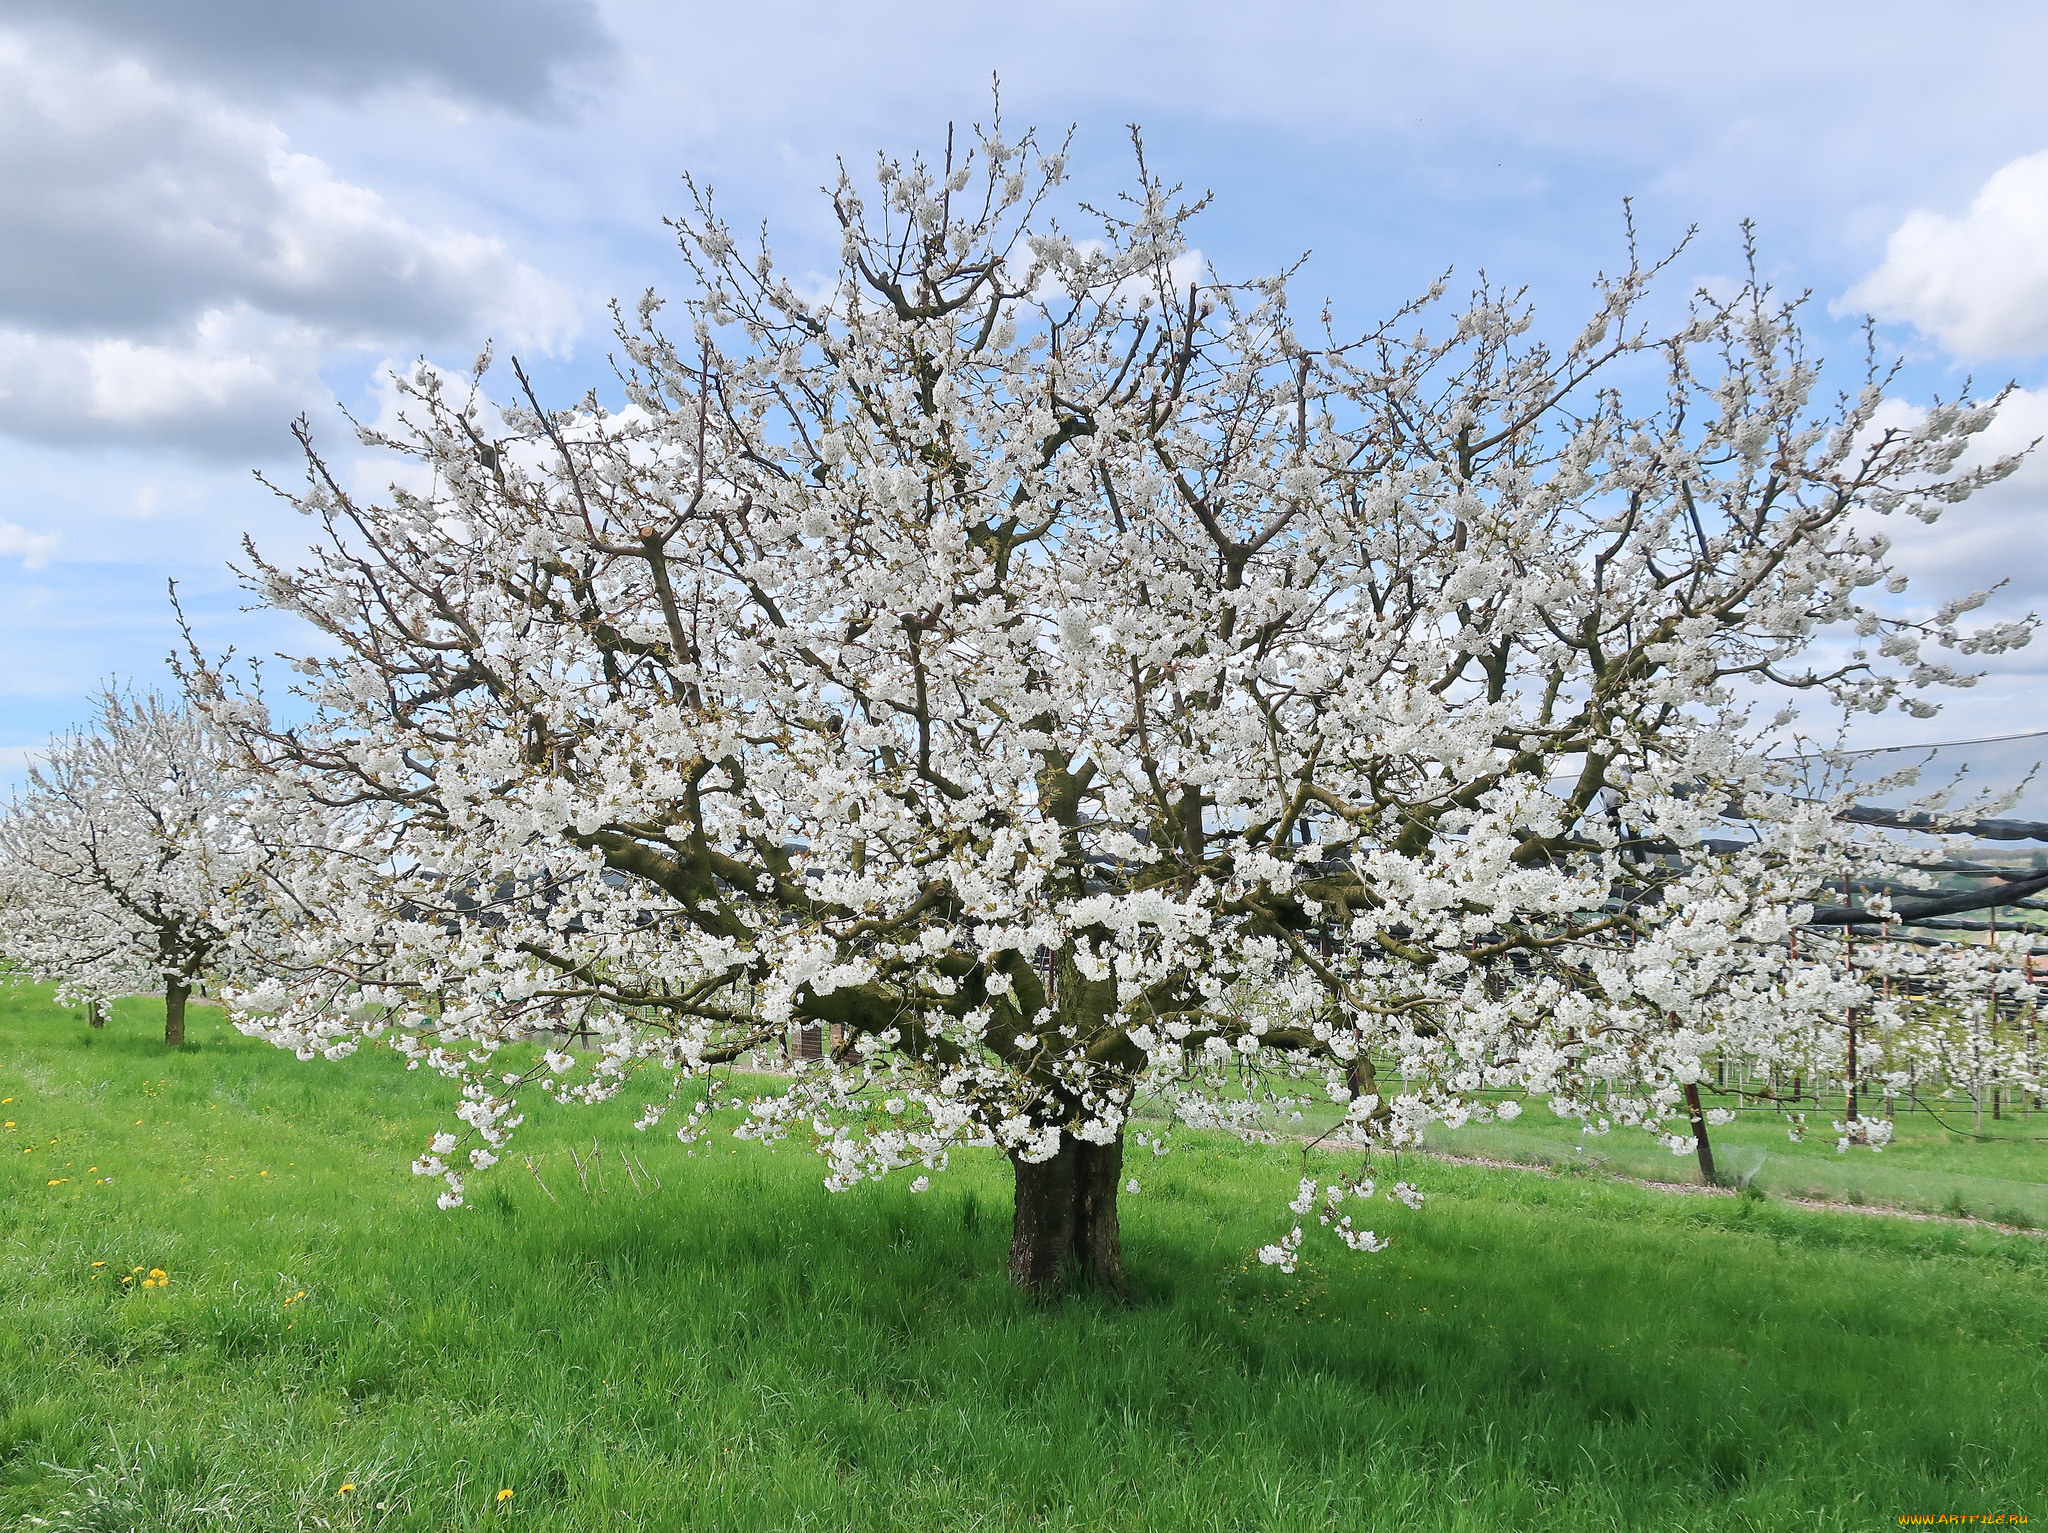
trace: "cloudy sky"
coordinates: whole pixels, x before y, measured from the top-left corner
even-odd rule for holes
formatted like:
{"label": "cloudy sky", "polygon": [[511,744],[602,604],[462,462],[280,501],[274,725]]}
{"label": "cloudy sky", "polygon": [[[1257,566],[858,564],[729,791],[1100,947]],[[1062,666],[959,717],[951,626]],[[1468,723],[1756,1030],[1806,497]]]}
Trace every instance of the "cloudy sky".
{"label": "cloudy sky", "polygon": [[[566,397],[606,377],[606,300],[681,281],[661,217],[679,209],[681,172],[712,182],[734,223],[768,219],[787,265],[823,264],[834,246],[816,192],[833,163],[941,143],[948,121],[984,118],[999,74],[1007,120],[1076,129],[1082,186],[1108,186],[1127,164],[1126,124],[1143,124],[1154,164],[1218,199],[1197,237],[1219,268],[1241,276],[1314,252],[1303,285],[1363,322],[1449,266],[1528,282],[1540,300],[1567,314],[1619,254],[1622,197],[1653,244],[1701,227],[1674,280],[1682,289],[1735,268],[1741,219],[1756,219],[1768,272],[1812,293],[1823,343],[1848,358],[1864,312],[1908,360],[1907,397],[2015,380],[2022,388],[1996,435],[2013,445],[2048,431],[2048,95],[2038,85],[2048,14],[2039,4],[1725,3],[1709,9],[1587,3],[1042,0],[1032,6],[823,0],[359,0],[321,7],[253,0],[0,0],[0,750],[2,766],[82,714],[85,694],[109,674],[156,682],[173,636],[163,590],[176,578],[207,642],[262,651],[290,641],[273,620],[246,614],[226,566],[243,535],[288,550],[300,527],[250,472],[290,473],[288,423],[302,411],[333,441],[337,406],[375,416],[383,371],[417,356],[464,364],[490,336]],[[2009,579],[2003,607],[2048,609],[2038,518],[2048,506],[2047,458],[1910,545],[1931,594]],[[1899,717],[1862,726],[1868,745],[2048,729],[2047,640],[1922,726]]]}

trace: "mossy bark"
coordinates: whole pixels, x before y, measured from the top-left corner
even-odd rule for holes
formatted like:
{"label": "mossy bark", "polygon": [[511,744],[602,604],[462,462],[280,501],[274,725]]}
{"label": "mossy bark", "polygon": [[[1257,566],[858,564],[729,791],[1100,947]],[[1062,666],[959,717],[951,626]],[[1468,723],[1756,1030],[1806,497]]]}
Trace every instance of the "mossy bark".
{"label": "mossy bark", "polygon": [[1083,1285],[1121,1295],[1125,1286],[1117,1206],[1123,1162],[1122,1138],[1105,1146],[1062,1135],[1060,1150],[1049,1160],[1031,1164],[1012,1155],[1015,1178],[1015,1211],[1009,1269],[1014,1284],[1031,1292],[1048,1292],[1070,1276]]}
{"label": "mossy bark", "polygon": [[191,988],[189,981],[175,980],[167,984],[165,995],[165,1042],[167,1047],[176,1048],[184,1043],[186,1035],[186,1018],[187,1002]]}

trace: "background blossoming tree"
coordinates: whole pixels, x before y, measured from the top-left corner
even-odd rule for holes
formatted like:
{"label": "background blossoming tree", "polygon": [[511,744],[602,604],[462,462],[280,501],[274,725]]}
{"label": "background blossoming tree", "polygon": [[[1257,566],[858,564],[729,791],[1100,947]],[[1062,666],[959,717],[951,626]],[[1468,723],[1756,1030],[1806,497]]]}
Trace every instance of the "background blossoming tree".
{"label": "background blossoming tree", "polygon": [[[250,557],[253,589],[327,635],[332,656],[304,659],[294,726],[199,660],[193,686],[265,784],[251,826],[293,854],[267,865],[267,918],[290,934],[237,1000],[245,1027],[310,1055],[379,1037],[463,1081],[471,1165],[494,1161],[528,1088],[592,1100],[658,1078],[642,1126],[687,1102],[686,1140],[730,1110],[743,1137],[812,1139],[838,1188],[991,1144],[1015,1165],[1014,1280],[1122,1282],[1117,1205],[1135,1099],[1157,1094],[1175,1122],[1261,1131],[1276,1110],[1334,1100],[1369,1143],[1412,1144],[1427,1121],[1511,1114],[1503,1089],[1688,1140],[1685,1090],[1720,1046],[1769,1051],[1842,995],[1785,981],[1784,936],[1858,856],[1826,806],[1795,797],[1740,683],[1881,711],[1955,677],[1937,652],[2024,643],[2028,624],[1962,631],[1966,600],[1912,622],[1865,597],[1900,588],[1880,519],[1936,516],[2011,466],[1959,467],[1990,407],[1940,403],[1911,428],[1881,426],[1884,375],[1827,401],[1788,306],[1756,282],[1650,327],[1645,266],[1598,284],[1594,318],[1568,346],[1539,342],[1516,295],[1484,288],[1438,324],[1439,289],[1362,334],[1295,313],[1283,278],[1232,284],[1203,271],[1185,238],[1193,209],[1147,171],[1077,239],[1051,215],[1063,158],[991,133],[936,163],[889,161],[832,191],[841,267],[823,292],[802,291],[699,202],[678,228],[696,286],[673,329],[652,295],[620,323],[627,409],[548,408],[514,363],[510,399],[424,369],[407,381],[404,425],[372,439],[412,465],[383,503],[350,494],[312,445],[300,504],[323,534],[303,568]],[[734,1100],[718,1067],[825,1024],[842,1041],[780,1091]],[[597,1059],[505,1072],[497,1050],[536,1022],[566,1019],[603,1040]],[[1373,1248],[1363,1176],[1294,1200],[1356,1248]],[[419,1163],[462,1199],[460,1139],[449,1133]],[[1728,997],[1770,997],[1768,1026]],[[1292,1265],[1301,1224],[1266,1259]]]}
{"label": "background blossoming tree", "polygon": [[213,914],[224,887],[235,822],[226,810],[235,788],[213,740],[195,715],[152,695],[129,696],[109,687],[99,698],[91,727],[55,739],[0,823],[0,949],[23,976],[58,982],[60,999],[85,1003],[96,1019],[111,998],[138,990],[161,990],[165,997],[165,1042],[172,1047],[184,1042],[187,998],[220,951],[222,934]]}

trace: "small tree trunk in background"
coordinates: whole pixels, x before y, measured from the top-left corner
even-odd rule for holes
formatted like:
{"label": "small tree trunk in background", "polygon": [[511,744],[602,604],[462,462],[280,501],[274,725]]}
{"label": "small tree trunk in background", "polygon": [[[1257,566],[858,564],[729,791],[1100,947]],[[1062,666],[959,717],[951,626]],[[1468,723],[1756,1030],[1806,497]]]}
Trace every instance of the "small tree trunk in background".
{"label": "small tree trunk in background", "polygon": [[1057,1284],[1071,1261],[1082,1283],[1119,1295],[1125,1289],[1117,1205],[1122,1167],[1122,1141],[1103,1146],[1063,1136],[1058,1154],[1036,1165],[1012,1156],[1015,1178],[1015,1209],[1009,1269],[1014,1284],[1031,1292],[1045,1292]]}
{"label": "small tree trunk in background", "polygon": [[167,1047],[179,1047],[186,1039],[186,1005],[190,990],[189,983],[181,979],[168,982],[165,993],[166,1022],[165,1029],[165,1042]]}
{"label": "small tree trunk in background", "polygon": [[1706,1121],[1697,1084],[1688,1083],[1683,1090],[1696,1143],[1696,1149],[1702,1184],[1706,1186],[1718,1185]]}
{"label": "small tree trunk in background", "polygon": [[105,1026],[105,1012],[100,1002],[96,1000],[88,1000],[85,1004],[86,1021],[89,1027],[100,1028]]}
{"label": "small tree trunk in background", "polygon": [[[1362,1096],[1378,1094],[1378,1084],[1375,1064],[1367,1054],[1360,1053],[1349,1063],[1346,1073],[1347,1085],[1354,1101]],[[1383,1102],[1375,1110],[1373,1115],[1375,1119],[1388,1112]]]}

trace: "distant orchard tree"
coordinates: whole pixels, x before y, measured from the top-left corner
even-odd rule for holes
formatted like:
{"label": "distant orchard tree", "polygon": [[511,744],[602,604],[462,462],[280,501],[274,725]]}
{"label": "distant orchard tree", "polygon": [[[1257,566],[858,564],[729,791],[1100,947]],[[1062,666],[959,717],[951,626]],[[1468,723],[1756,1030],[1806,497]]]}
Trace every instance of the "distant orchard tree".
{"label": "distant orchard tree", "polygon": [[224,877],[228,835],[236,824],[225,812],[232,790],[211,736],[199,718],[162,698],[107,689],[98,699],[93,725],[53,741],[0,822],[0,950],[22,976],[58,982],[60,1000],[83,1003],[96,1026],[114,995],[160,989],[165,997],[165,1042],[173,1047],[184,1041],[187,998],[220,949],[221,933],[212,913]]}
{"label": "distant orchard tree", "polygon": [[[1522,1094],[1690,1142],[1685,1091],[1721,1043],[1728,995],[1771,995],[1761,1049],[1840,994],[1778,983],[1786,934],[1853,858],[1826,806],[1798,800],[1737,683],[1878,712],[1957,677],[1938,653],[2024,643],[2030,624],[1959,629],[1968,601],[1913,619],[1864,594],[1902,587],[1877,520],[1936,516],[2012,467],[1960,465],[1992,408],[1962,401],[1892,425],[1881,370],[1829,402],[1789,306],[1755,281],[1650,329],[1643,265],[1598,284],[1593,319],[1566,345],[1535,340],[1523,301],[1487,286],[1433,329],[1440,288],[1360,334],[1294,308],[1286,280],[1222,281],[1189,248],[1190,205],[1147,172],[1078,239],[1050,214],[1065,158],[990,132],[939,162],[883,160],[870,187],[843,173],[829,201],[842,244],[830,283],[794,283],[698,202],[678,227],[696,287],[674,332],[651,295],[619,325],[625,408],[546,408],[515,362],[509,401],[426,368],[403,380],[404,423],[371,438],[409,463],[387,501],[360,500],[313,448],[299,506],[325,535],[303,568],[255,559],[252,588],[321,631],[289,723],[200,661],[192,682],[264,784],[250,824],[272,843],[269,978],[235,996],[245,1028],[310,1055],[378,1037],[464,1082],[466,1134],[439,1135],[417,1164],[460,1203],[465,1169],[496,1160],[528,1088],[594,1101],[658,1074],[641,1126],[686,1103],[685,1141],[729,1110],[742,1138],[810,1140],[837,1188],[903,1170],[918,1191],[960,1146],[993,1146],[1015,1167],[1014,1280],[1123,1282],[1118,1205],[1132,1145],[1165,1152],[1172,1123],[1267,1136],[1319,1101],[1369,1144],[1413,1145],[1427,1122],[1512,1115]],[[1369,1250],[1365,1174],[1298,1195],[1293,1229],[1260,1254],[1291,1269],[1307,1222]],[[724,1067],[811,1029],[834,1041],[782,1088],[732,1097]],[[498,1051],[536,1026],[570,1023],[602,1047],[507,1073]],[[1707,843],[1729,804],[1744,805],[1741,837]]]}

